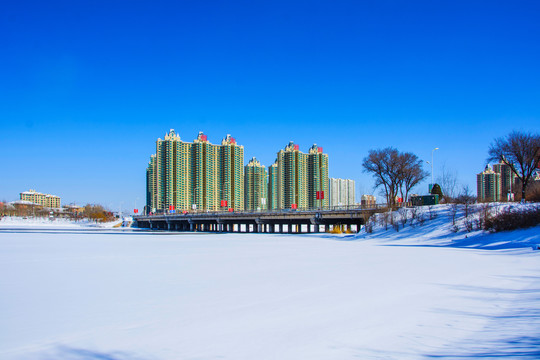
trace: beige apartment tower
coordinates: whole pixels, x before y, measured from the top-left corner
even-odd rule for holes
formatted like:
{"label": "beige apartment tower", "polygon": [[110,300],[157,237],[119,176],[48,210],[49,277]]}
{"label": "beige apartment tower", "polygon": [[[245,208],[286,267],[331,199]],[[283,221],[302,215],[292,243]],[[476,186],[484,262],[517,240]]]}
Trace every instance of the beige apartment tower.
{"label": "beige apartment tower", "polygon": [[477,174],[477,196],[479,202],[497,202],[501,200],[501,175],[493,171],[489,164],[488,164],[485,169],[482,173]]}
{"label": "beige apartment tower", "polygon": [[147,169],[147,207],[146,212],[164,212],[172,210],[176,212],[196,210],[218,210],[223,208],[221,204],[227,204],[227,208],[241,211],[244,207],[243,161],[244,151],[243,146],[237,145],[235,139],[228,135],[223,140],[221,145],[211,144],[201,131],[193,143],[183,142],[178,134],[172,128],[163,140],[156,140],[156,154],[151,156]]}
{"label": "beige apartment tower", "polygon": [[[308,153],[301,152],[298,145],[291,141],[285,148],[277,153],[276,169],[269,172],[269,196],[272,200],[270,205],[272,209],[304,209],[323,208],[328,207],[329,202],[328,165],[328,155],[323,153],[322,149],[315,144],[310,148]],[[274,198],[277,202],[274,208]],[[273,171],[275,171],[275,179],[273,176]]]}
{"label": "beige apartment tower", "polygon": [[245,175],[244,179],[245,183],[245,188],[244,192],[245,196],[245,210],[257,211],[266,210],[268,202],[267,195],[267,191],[268,187],[267,182],[267,173],[264,165],[261,165],[260,163],[254,156],[245,167]]}
{"label": "beige apartment tower", "polygon": [[278,190],[277,192],[278,184],[278,165],[277,160],[274,163],[268,167],[268,187],[267,193],[268,197],[267,204],[267,208],[270,210],[274,210],[278,209]]}

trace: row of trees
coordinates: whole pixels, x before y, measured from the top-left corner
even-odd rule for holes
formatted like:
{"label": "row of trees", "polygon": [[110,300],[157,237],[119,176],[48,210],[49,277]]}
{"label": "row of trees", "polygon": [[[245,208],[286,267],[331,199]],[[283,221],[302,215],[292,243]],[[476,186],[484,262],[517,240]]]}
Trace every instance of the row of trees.
{"label": "row of trees", "polygon": [[[370,150],[367,157],[363,159],[362,166],[364,171],[373,175],[375,182],[375,189],[382,188],[389,206],[395,206],[397,196],[401,197],[405,202],[411,189],[425,179],[429,174],[422,169],[422,162],[415,154],[408,152],[401,152],[391,146],[383,149]],[[536,183],[529,189],[533,177],[539,166],[540,160],[540,135],[515,131],[506,136],[495,139],[489,148],[487,162],[501,162],[509,166],[519,180],[521,193],[520,200],[525,201],[528,195],[536,200],[536,188],[540,186]],[[470,201],[472,197],[468,188],[464,187],[462,191],[458,193],[458,182],[456,174],[444,168],[442,175],[439,179],[448,201]],[[433,190],[441,195],[440,187],[436,184]]]}

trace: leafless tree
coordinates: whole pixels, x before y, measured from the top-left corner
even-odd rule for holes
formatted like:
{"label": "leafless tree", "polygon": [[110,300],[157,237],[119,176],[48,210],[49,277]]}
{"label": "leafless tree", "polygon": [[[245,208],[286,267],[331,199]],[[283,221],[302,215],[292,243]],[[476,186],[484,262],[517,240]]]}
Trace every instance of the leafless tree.
{"label": "leafless tree", "polygon": [[457,173],[447,168],[446,165],[443,165],[441,173],[437,180],[437,182],[442,188],[445,197],[447,202],[451,202],[456,198],[458,189],[458,180]]}
{"label": "leafless tree", "polygon": [[539,153],[540,143],[540,135],[536,134],[514,131],[506,136],[495,139],[490,146],[488,153],[488,162],[495,161],[500,161],[509,166],[512,171],[518,178],[521,182],[522,186],[522,202],[526,201],[526,192],[527,186],[538,166],[540,159]]}
{"label": "leafless tree", "polygon": [[394,148],[388,147],[384,149],[370,150],[367,157],[363,161],[362,165],[365,172],[371,173],[375,179],[375,188],[383,187],[388,206],[394,205],[398,187],[398,180],[396,174],[398,151]]}
{"label": "leafless tree", "polygon": [[410,190],[429,175],[422,168],[422,163],[417,156],[411,153],[401,153],[395,148],[388,147],[384,149],[370,150],[368,155],[363,161],[364,172],[372,173],[375,180],[375,188],[382,187],[388,204],[391,208],[395,203],[395,199],[398,194],[406,201]]}
{"label": "leafless tree", "polygon": [[476,199],[473,195],[472,197],[469,187],[467,185],[463,187],[462,191],[458,197],[457,199],[458,203],[463,204],[464,206],[464,216],[466,219],[469,215],[469,209],[470,205],[475,203]]}
{"label": "leafless tree", "polygon": [[[409,152],[399,154],[398,158],[399,164],[398,175],[400,194],[404,201],[407,201],[410,190],[419,183],[426,178],[429,174],[423,170],[422,165],[423,162],[414,154]],[[405,193],[402,193],[404,189]]]}
{"label": "leafless tree", "polygon": [[450,214],[452,218],[452,225],[456,226],[456,218],[458,210],[458,204],[456,203],[452,203],[451,206],[450,210]]}

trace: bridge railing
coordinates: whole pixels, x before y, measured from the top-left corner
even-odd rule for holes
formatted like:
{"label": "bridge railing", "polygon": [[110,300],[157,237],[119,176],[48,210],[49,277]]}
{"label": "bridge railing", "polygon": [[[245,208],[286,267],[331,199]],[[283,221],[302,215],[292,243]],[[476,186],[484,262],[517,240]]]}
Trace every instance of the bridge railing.
{"label": "bridge railing", "polygon": [[231,215],[242,215],[285,214],[327,212],[352,211],[367,211],[371,210],[376,211],[381,211],[388,208],[387,204],[372,204],[368,205],[331,206],[316,207],[308,208],[286,209],[272,209],[250,210],[238,210],[230,211],[226,209],[222,210],[206,210],[202,209],[186,211],[182,210],[176,210],[174,213],[167,210],[160,211],[160,212],[137,216],[137,217],[168,216],[193,216],[202,215],[209,216],[230,214]]}

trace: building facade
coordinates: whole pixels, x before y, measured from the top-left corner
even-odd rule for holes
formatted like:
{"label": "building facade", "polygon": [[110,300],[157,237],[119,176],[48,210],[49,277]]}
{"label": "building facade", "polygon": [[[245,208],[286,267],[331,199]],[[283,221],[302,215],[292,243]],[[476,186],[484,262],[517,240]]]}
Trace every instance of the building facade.
{"label": "building facade", "polygon": [[514,196],[515,187],[517,176],[514,174],[509,165],[503,163],[493,164],[493,172],[500,174],[500,201],[511,201]]}
{"label": "building facade", "polygon": [[41,206],[49,208],[61,208],[61,200],[59,196],[48,194],[40,193],[35,190],[31,189],[20,193],[20,201],[28,201]]}
{"label": "building facade", "polygon": [[244,178],[245,190],[244,188],[245,200],[244,202],[246,210],[257,211],[266,210],[268,202],[267,196],[268,184],[266,167],[258,162],[254,156],[245,167],[245,173]]}
{"label": "building facade", "polygon": [[355,181],[350,179],[330,178],[330,206],[334,207],[339,206],[353,206],[356,204],[355,191]]}
{"label": "building facade", "polygon": [[376,197],[373,195],[371,195],[365,194],[361,196],[361,203],[362,207],[371,207],[376,205]]}
{"label": "building facade", "polygon": [[278,209],[278,169],[277,158],[274,163],[268,167],[268,181],[267,194],[268,198],[267,203],[267,208],[270,210],[274,210]]}
{"label": "building facade", "polygon": [[329,188],[328,179],[328,155],[323,153],[322,149],[315,144],[310,149],[308,153],[301,152],[298,145],[291,141],[286,147],[277,153],[276,167],[275,186],[272,179],[272,187],[269,186],[269,197],[276,200],[276,205],[275,209],[308,209],[320,207],[328,207],[329,203],[328,192]]}
{"label": "building facade", "polygon": [[221,145],[211,144],[201,131],[192,143],[183,142],[178,134],[172,129],[163,138],[156,141],[156,154],[151,156],[147,169],[147,197],[146,212],[165,212],[169,210],[181,211],[198,210],[216,210],[221,209],[223,204],[235,210],[244,210],[243,146],[237,145],[235,139],[228,135],[223,140]]}
{"label": "building facade", "polygon": [[496,202],[501,200],[501,174],[494,172],[489,164],[488,164],[483,172],[477,174],[477,196],[479,202]]}

